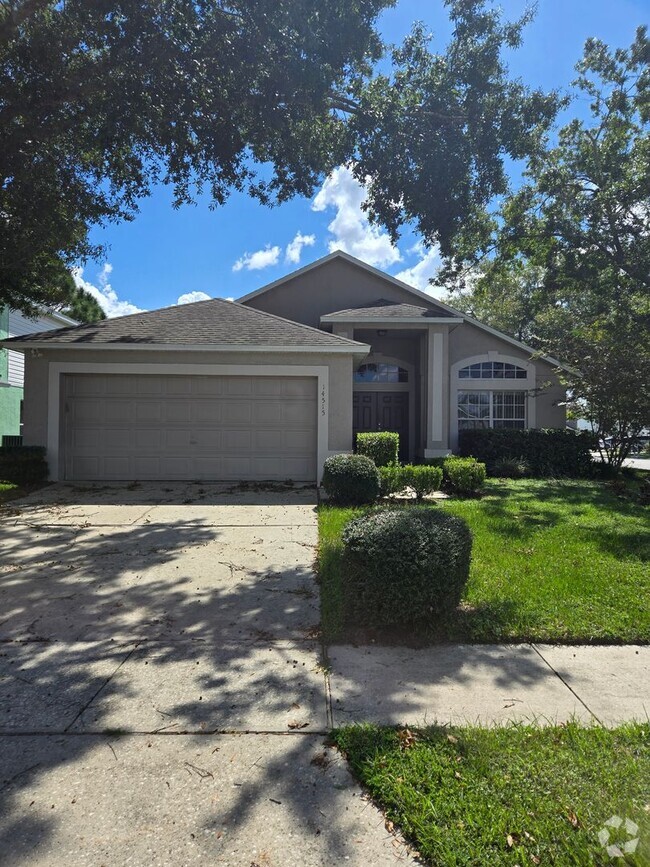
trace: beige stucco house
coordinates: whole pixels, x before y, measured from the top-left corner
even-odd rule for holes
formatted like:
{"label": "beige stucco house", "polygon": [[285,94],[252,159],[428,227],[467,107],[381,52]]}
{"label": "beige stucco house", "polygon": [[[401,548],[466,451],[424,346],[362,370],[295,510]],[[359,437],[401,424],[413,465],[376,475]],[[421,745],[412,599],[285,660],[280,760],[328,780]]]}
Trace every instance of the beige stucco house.
{"label": "beige stucco house", "polygon": [[565,427],[564,390],[557,380],[558,361],[537,357],[529,347],[476,321],[392,277],[338,251],[232,303],[216,299],[17,338],[5,344],[25,353],[24,443],[47,446],[51,478],[69,480],[198,479],[319,479],[326,456],[352,450],[357,431],[386,429],[400,432],[403,460],[445,455],[457,446],[459,430],[469,427]]}

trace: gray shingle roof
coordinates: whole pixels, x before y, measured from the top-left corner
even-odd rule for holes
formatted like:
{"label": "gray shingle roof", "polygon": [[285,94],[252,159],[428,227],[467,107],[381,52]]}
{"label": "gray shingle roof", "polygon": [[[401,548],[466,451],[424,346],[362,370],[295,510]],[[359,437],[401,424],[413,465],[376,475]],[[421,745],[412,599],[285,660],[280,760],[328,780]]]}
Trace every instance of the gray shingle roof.
{"label": "gray shingle roof", "polygon": [[194,344],[238,346],[295,346],[341,347],[347,345],[352,349],[361,346],[358,342],[341,337],[233,302],[217,299],[203,301],[109,319],[95,323],[34,333],[11,339],[12,344],[46,342],[53,345],[157,344],[164,345],[190,345]]}
{"label": "gray shingle roof", "polygon": [[453,318],[454,314],[440,307],[430,308],[422,306],[393,302],[383,299],[379,299],[370,305],[362,307],[345,309],[328,314],[325,319],[335,318],[350,319],[355,317],[364,318],[388,319],[411,318],[426,318],[437,317]]}

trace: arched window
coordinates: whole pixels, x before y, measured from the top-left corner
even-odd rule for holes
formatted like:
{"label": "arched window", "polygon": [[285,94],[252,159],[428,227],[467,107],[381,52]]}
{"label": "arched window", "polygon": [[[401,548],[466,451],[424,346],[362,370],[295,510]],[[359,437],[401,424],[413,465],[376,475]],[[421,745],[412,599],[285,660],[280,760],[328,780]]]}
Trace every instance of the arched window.
{"label": "arched window", "polygon": [[381,362],[369,362],[359,366],[354,375],[354,381],[357,383],[408,383],[408,371],[404,368],[396,364]]}
{"label": "arched window", "polygon": [[459,379],[527,379],[527,372],[524,368],[509,362],[491,361],[486,361],[468,365],[462,368],[458,372]]}

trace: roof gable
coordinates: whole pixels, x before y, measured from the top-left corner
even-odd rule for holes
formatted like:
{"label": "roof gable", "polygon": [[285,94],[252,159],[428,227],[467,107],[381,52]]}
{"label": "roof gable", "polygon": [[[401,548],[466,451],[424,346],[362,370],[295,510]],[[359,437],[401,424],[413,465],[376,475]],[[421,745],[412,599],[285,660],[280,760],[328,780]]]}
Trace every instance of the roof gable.
{"label": "roof gable", "polygon": [[341,250],[336,250],[328,255],[260,288],[240,298],[238,302],[247,304],[286,284],[297,277],[305,275],[334,261],[341,260],[355,266],[363,271],[408,294],[410,298],[417,299],[420,305],[440,311],[438,315],[456,317],[465,321],[489,333],[510,344],[539,357],[553,366],[568,370],[566,366],[556,359],[546,355],[540,355],[537,350],[510,336],[477,320],[437,299],[372,266]]}

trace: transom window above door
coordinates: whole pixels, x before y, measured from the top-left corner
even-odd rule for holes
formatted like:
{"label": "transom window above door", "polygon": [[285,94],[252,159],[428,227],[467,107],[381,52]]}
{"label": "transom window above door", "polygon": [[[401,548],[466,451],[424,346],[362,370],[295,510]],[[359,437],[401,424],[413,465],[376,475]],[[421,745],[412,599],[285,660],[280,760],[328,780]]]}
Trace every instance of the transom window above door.
{"label": "transom window above door", "polygon": [[380,362],[370,362],[361,365],[355,372],[353,380],[357,383],[404,383],[408,382],[408,371],[404,368],[396,364]]}
{"label": "transom window above door", "polygon": [[509,362],[489,361],[474,363],[460,369],[457,376],[461,379],[527,379],[527,372],[524,368]]}

